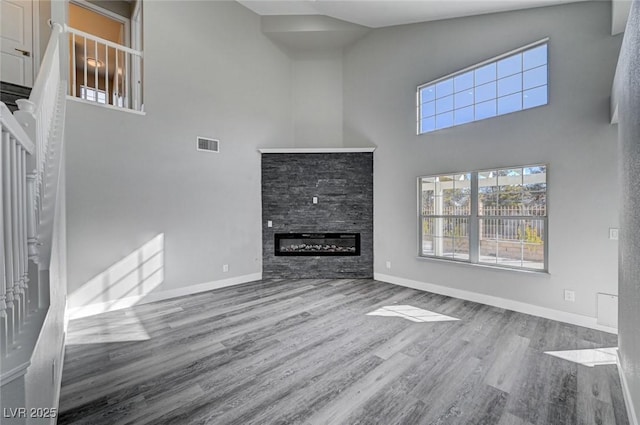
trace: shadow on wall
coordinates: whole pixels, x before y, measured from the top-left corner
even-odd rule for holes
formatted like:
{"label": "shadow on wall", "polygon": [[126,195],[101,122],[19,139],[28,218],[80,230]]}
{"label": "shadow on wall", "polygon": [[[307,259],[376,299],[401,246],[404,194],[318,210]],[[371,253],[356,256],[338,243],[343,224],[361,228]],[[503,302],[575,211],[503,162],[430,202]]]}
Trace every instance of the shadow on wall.
{"label": "shadow on wall", "polygon": [[137,249],[90,280],[68,296],[69,304],[76,307],[70,308],[68,318],[73,319],[129,307],[135,305],[164,281],[164,232],[156,236]]}

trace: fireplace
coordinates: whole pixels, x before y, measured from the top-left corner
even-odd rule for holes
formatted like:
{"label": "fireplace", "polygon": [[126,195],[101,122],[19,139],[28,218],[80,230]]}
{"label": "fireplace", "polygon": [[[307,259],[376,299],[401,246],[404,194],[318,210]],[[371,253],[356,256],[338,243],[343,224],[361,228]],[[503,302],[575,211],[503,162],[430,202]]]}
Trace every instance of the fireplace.
{"label": "fireplace", "polygon": [[275,233],[275,256],[360,256],[360,233]]}

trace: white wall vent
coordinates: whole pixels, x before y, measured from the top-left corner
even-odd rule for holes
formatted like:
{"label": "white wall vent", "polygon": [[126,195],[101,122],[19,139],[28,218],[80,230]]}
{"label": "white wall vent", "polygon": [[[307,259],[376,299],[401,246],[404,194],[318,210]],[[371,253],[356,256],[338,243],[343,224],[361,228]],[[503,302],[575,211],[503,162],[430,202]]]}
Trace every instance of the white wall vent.
{"label": "white wall vent", "polygon": [[197,150],[202,151],[218,153],[219,151],[219,140],[202,137],[198,136],[197,139]]}

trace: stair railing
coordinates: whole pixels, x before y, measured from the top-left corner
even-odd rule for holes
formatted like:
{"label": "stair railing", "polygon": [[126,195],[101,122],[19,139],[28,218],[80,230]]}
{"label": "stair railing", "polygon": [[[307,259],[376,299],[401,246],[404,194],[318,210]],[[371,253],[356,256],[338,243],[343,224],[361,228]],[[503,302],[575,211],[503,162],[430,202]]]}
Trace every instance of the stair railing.
{"label": "stair railing", "polygon": [[[37,77],[29,99],[16,101],[20,109],[12,115],[4,103],[0,103],[0,122],[2,133],[0,156],[1,171],[0,178],[0,216],[2,224],[0,228],[0,321],[0,385],[4,385],[25,374],[49,305],[49,288],[47,282],[40,279],[41,272],[48,270],[51,250],[51,235],[47,227],[54,214],[57,185],[46,185],[59,171],[60,161],[52,160],[59,158],[64,126],[64,105],[66,85],[61,79],[60,58],[60,40],[63,29],[59,24],[53,24],[51,36]],[[49,204],[51,198],[54,203],[53,209]]]}
{"label": "stair railing", "polygon": [[30,222],[28,195],[33,184],[27,177],[27,156],[33,155],[35,151],[34,144],[4,103],[0,103],[0,120],[2,131],[0,158],[1,169],[0,182],[1,191],[0,202],[0,215],[3,224],[0,228],[0,291],[0,355],[6,356],[11,345],[15,342],[25,323],[30,305],[28,267],[28,230]]}

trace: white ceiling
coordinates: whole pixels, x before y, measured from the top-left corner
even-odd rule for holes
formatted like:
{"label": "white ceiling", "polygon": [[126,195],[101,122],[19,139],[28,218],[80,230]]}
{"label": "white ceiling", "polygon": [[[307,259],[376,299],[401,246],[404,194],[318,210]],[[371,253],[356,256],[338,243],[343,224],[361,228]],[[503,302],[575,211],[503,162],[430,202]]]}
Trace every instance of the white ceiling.
{"label": "white ceiling", "polygon": [[373,28],[475,15],[575,2],[584,0],[239,0],[237,1],[260,15],[323,15]]}

